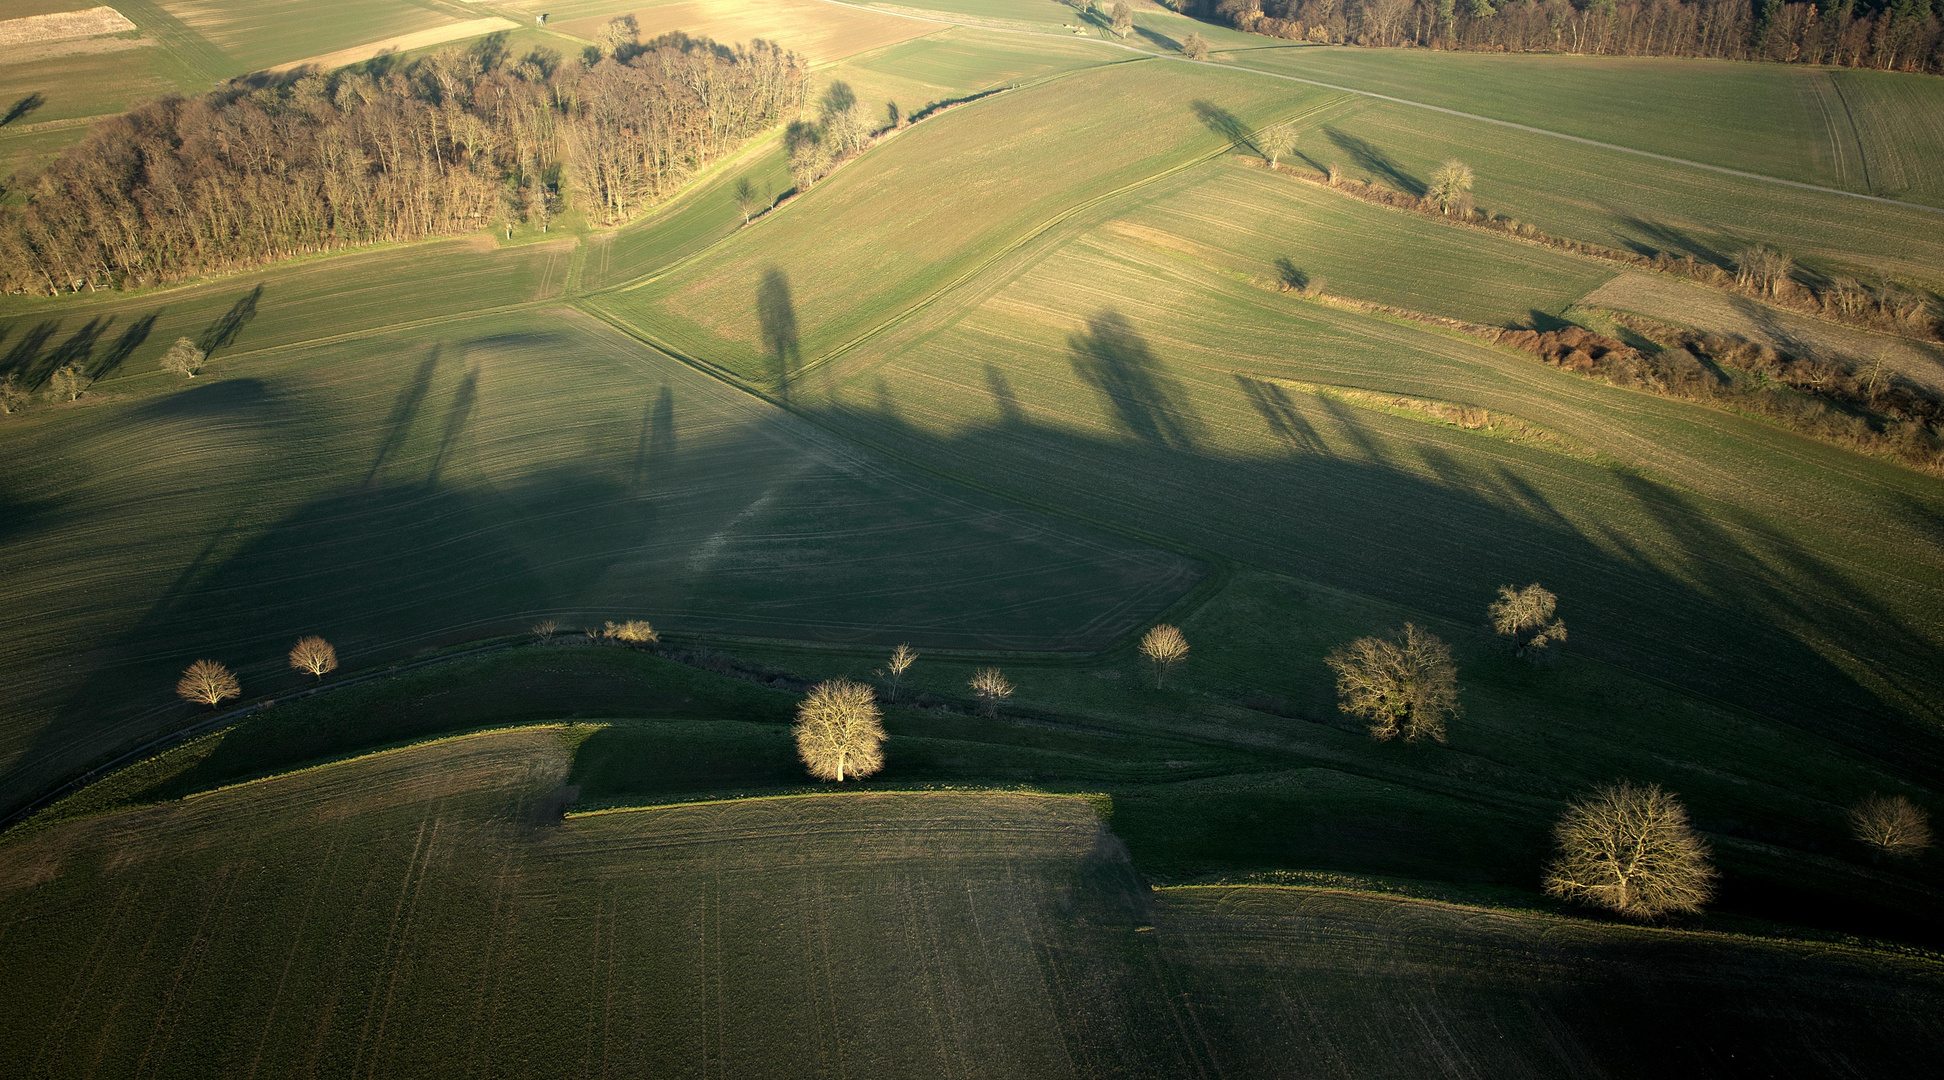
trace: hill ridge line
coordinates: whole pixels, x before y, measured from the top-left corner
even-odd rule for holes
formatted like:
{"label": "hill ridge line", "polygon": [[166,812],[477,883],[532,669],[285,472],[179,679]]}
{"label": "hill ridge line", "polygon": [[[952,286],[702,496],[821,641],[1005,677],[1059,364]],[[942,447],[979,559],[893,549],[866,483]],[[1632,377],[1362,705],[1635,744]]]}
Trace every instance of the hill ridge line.
{"label": "hill ridge line", "polygon": [[[1320,87],[1599,148],[1733,176],[1826,194],[1849,197],[1942,215],[1944,208],[1807,183],[1657,153],[1370,91],[1288,74],[1146,50],[1124,43],[1048,32],[1002,27],[908,14],[840,0],[817,0],[825,3],[897,17],[985,31],[1083,41],[1172,61],[1241,72]],[[1289,46],[1265,46],[1250,51],[1293,47]]]}

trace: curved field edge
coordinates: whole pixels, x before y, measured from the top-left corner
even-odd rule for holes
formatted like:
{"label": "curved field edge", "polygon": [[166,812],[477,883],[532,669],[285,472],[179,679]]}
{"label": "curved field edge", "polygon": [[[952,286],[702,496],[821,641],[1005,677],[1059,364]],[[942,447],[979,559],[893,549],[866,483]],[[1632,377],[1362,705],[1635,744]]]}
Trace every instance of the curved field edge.
{"label": "curved field edge", "polygon": [[666,1075],[702,1060],[771,1075],[820,1075],[826,1059],[861,1077],[1000,1066],[1017,1075],[1180,1076],[1184,1070],[1269,1076],[1313,1066],[1418,1075],[1459,1053],[1493,1075],[1561,1075],[1630,1045],[1666,1074],[1704,1070],[1711,1053],[1827,1060],[1894,1070],[1936,1052],[1944,970],[1927,958],[1651,929],[1338,892],[1255,888],[1148,890],[1086,800],[1018,795],[878,792],[718,803],[559,819],[556,808],[571,751],[556,728],[473,735],[230,789],[206,798],[75,822],[0,847],[1,934],[19,964],[0,1001],[0,1059],[13,1071],[141,1064],[164,1074],[365,1067],[399,1077],[499,1068],[525,1075]]}

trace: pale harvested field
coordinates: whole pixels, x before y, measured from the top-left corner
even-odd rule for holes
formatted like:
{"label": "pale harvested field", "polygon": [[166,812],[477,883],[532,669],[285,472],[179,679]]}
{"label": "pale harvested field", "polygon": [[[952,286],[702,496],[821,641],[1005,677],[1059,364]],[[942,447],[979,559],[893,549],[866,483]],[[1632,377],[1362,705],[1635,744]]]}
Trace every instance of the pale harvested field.
{"label": "pale harvested field", "polygon": [[1882,356],[1888,365],[1915,381],[1944,391],[1944,349],[1898,336],[1868,332],[1789,312],[1744,297],[1662,275],[1624,272],[1584,297],[1581,303],[1588,307],[1618,310],[1700,330],[1736,334],[1796,355],[1863,362]]}
{"label": "pale harvested field", "polygon": [[605,814],[552,824],[542,805],[566,775],[570,754],[557,729],[527,729],[468,737],[309,771],[159,808],[78,822],[0,847],[0,942],[20,965],[0,998],[0,1070],[10,1075],[763,1076],[1050,1076],[1153,1074],[1185,1063],[1164,1036],[1166,1005],[1143,978],[1142,895],[1118,845],[1080,799],[978,794],[839,794]]}
{"label": "pale harvested field", "polygon": [[515,5],[520,11],[550,12],[549,27],[589,40],[596,40],[603,24],[615,17],[631,13],[638,21],[642,41],[674,30],[728,44],[746,43],[758,38],[779,44],[818,65],[942,29],[937,25],[814,0],[679,0],[671,4],[607,3],[568,5],[532,2]]}
{"label": "pale harvested field", "polygon": [[36,15],[0,21],[0,47],[37,44],[125,32],[135,30],[137,26],[112,7],[99,6],[84,10]]}
{"label": "pale harvested field", "polygon": [[499,17],[485,17],[397,36],[344,49],[268,69],[274,71],[308,68],[326,71],[362,62],[384,54],[401,53],[515,28],[520,25]]}

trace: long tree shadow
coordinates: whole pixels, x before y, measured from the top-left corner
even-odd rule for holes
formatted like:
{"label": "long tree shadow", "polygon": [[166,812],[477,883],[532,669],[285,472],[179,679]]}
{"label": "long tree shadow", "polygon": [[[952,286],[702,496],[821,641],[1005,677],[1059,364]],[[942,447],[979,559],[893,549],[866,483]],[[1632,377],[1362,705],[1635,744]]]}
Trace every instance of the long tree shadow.
{"label": "long tree shadow", "polygon": [[1256,154],[1262,153],[1254,140],[1254,132],[1236,116],[1225,108],[1205,99],[1197,99],[1191,103],[1191,109],[1202,123],[1212,131],[1235,146],[1244,147]]}
{"label": "long tree shadow", "polygon": [[137,348],[144,343],[152,331],[162,309],[158,309],[139,318],[123,331],[88,374],[90,379],[99,380],[114,374]]}
{"label": "long tree shadow", "polygon": [[773,386],[784,401],[789,401],[791,376],[802,365],[798,323],[787,274],[779,268],[772,267],[765,272],[756,297],[756,307],[763,348],[771,363]]}
{"label": "long tree shadow", "polygon": [[637,439],[630,480],[637,485],[648,479],[655,464],[672,456],[677,448],[673,392],[667,384],[662,384],[654,400],[645,412]]}
{"label": "long tree shadow", "polygon": [[477,403],[479,370],[476,366],[463,377],[448,406],[442,433],[425,481],[427,486],[437,486],[449,457],[454,453],[471,419]]}
{"label": "long tree shadow", "polygon": [[234,302],[231,308],[204,330],[197,340],[198,347],[208,354],[212,354],[234,342],[243,329],[255,318],[264,287],[260,284]]}
{"label": "long tree shadow", "polygon": [[1238,386],[1278,440],[1297,452],[1323,452],[1325,447],[1312,426],[1280,385],[1238,374],[1234,376]]}
{"label": "long tree shadow", "polygon": [[409,437],[410,431],[428,393],[440,359],[441,346],[435,344],[420,364],[412,380],[404,390],[384,424],[384,431],[364,481],[365,487],[375,483],[381,470],[403,447]]}
{"label": "long tree shadow", "polygon": [[1068,337],[1072,368],[1081,381],[1096,391],[1124,432],[1151,444],[1186,449],[1193,446],[1199,423],[1193,406],[1179,384],[1163,367],[1145,340],[1121,313],[1108,309],[1089,318],[1086,332]]}
{"label": "long tree shadow", "polygon": [[1381,148],[1356,135],[1326,126],[1323,131],[1333,143],[1350,155],[1355,162],[1367,171],[1384,178],[1401,191],[1416,197],[1423,197],[1428,189],[1424,181],[1407,172]]}
{"label": "long tree shadow", "polygon": [[42,93],[36,91],[23,96],[12,103],[0,118],[0,127],[9,126],[36,111],[45,104],[46,98]]}

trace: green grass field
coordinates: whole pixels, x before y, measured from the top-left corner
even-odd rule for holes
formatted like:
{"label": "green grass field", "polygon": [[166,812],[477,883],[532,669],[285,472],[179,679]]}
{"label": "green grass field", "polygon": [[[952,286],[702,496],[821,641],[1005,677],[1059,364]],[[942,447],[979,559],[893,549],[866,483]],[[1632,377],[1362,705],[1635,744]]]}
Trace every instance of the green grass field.
{"label": "green grass field", "polygon": [[[73,822],[0,846],[1,938],[16,961],[0,1042],[9,1073],[186,1075],[366,1071],[388,1075],[659,1075],[712,1071],[791,1075],[1061,1075],[1304,1074],[1311,1066],[1411,1076],[1458,1058],[1500,1075],[1552,1075],[1652,1039],[1658,1068],[1709,1072],[1718,1058],[1837,1061],[1867,1071],[1913,1065],[1934,1051],[1943,978],[1935,962],[1857,950],[1607,926],[1370,895],[1264,888],[1146,890],[1087,801],[1019,794],[869,792],[701,804],[558,818],[580,758],[600,735],[581,725],[489,732],[321,767],[169,805]],[[99,923],[85,913],[105,901],[114,918]]]}
{"label": "green grass field", "polygon": [[1330,47],[1257,47],[1220,54],[1227,61],[1665,155],[1817,185],[1943,206],[1944,191],[1933,170],[1913,167],[1944,157],[1944,85],[1933,79],[1876,71],[1658,58],[1519,55]]}
{"label": "green grass field", "polygon": [[[1928,81],[1794,68],[1264,48],[1198,67],[1057,34],[1074,9],[1048,0],[955,0],[896,9],[1055,32],[1036,36],[919,22],[833,3],[512,4],[520,41],[573,45],[616,13],[729,41],[773,34],[876,109],[981,96],[899,132],[745,228],[731,192],[742,178],[775,197],[790,187],[780,134],[758,138],[629,227],[595,234],[569,207],[552,235],[465,239],[334,255],[168,290],[0,299],[0,371],[36,385],[70,362],[96,378],[86,397],[0,420],[0,603],[25,631],[0,638],[0,809],[205,716],[169,694],[190,659],[229,662],[262,710],[106,775],[0,839],[0,944],[19,976],[0,1001],[0,1074],[728,1075],[1722,1075],[1919,1072],[1936,1050],[1944,862],[1874,858],[1849,835],[1844,809],[1877,791],[1944,812],[1944,481],[1720,409],[1611,386],[1369,304],[1473,323],[1546,328],[1626,304],[1614,264],[1371,204],[1259,165],[1247,133],[1282,118],[1303,131],[1293,163],[1409,190],[1454,153],[1477,170],[1479,203],[1568,238],[1721,257],[1759,240],[1817,270],[1880,268],[1911,283],[1944,283],[1944,242],[1931,213],[1716,174],[1236,70],[1248,62],[1425,100],[1475,84],[1475,111],[1536,124],[1527,96],[1558,97],[1555,130],[1660,152],[1719,119],[1709,162],[1875,192],[1929,167]],[[1619,926],[1540,894],[1552,823],[1574,796],[1622,777],[1677,791],[1724,876],[1707,914],[1661,929]],[[1465,705],[1444,746],[1380,743],[1336,708],[1330,649],[1412,620],[1453,645]],[[875,679],[897,641],[920,649],[879,776],[835,794],[802,775],[786,727],[810,680]],[[1517,662],[1484,623],[1496,588],[1541,581],[1573,634],[1554,664]],[[321,23],[171,4],[179,26],[261,52],[326,51]],[[335,641],[350,685],[304,699],[283,652],[313,631]],[[1156,691],[1132,638],[1162,617],[1189,635],[1190,660]],[[370,2],[331,32],[465,18],[470,9]],[[636,616],[668,634],[659,652],[586,645],[580,627]],[[975,717],[966,679],[997,663],[1019,688],[997,718]],[[156,367],[178,335],[212,343],[212,364],[191,382]],[[1134,47],[1165,53],[1191,23],[1143,3]],[[1822,87],[1850,102],[1850,130],[1804,126]],[[1709,305],[1655,293],[1656,317],[1708,325]],[[1441,423],[1425,403],[1489,409],[1492,432]],[[533,644],[525,628],[552,616],[575,643]],[[1792,334],[1759,306],[1728,304],[1752,328]],[[1202,24],[1219,48],[1267,43]],[[1728,124],[1720,100],[1760,99]]]}

